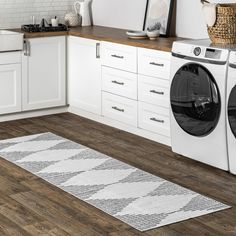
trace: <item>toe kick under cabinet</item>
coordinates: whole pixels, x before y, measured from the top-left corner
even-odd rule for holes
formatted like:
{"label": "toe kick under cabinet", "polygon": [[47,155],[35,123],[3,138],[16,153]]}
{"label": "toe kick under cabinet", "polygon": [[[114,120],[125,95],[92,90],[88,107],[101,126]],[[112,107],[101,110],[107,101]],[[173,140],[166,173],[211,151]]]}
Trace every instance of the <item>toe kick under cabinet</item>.
{"label": "toe kick under cabinet", "polygon": [[169,111],[170,107],[169,100],[169,93],[170,87],[169,83],[171,54],[167,52],[124,45],[115,43],[91,40],[75,37],[70,37],[69,44],[69,69],[68,73],[69,81],[69,96],[70,106],[83,111],[76,113],[92,119],[141,136],[146,137],[165,144],[170,145],[170,122]]}

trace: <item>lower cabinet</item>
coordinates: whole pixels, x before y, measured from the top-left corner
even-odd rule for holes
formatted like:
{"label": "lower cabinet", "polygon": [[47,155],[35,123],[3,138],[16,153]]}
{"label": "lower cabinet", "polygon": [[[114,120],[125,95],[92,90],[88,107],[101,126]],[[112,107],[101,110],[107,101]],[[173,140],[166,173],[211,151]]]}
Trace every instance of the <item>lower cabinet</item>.
{"label": "lower cabinet", "polygon": [[59,37],[55,37],[39,38],[28,39],[25,43],[27,48],[23,55],[22,66],[22,106],[24,111],[62,106],[66,105],[66,70],[65,72],[66,64],[66,39],[63,35]]}
{"label": "lower cabinet", "polygon": [[104,117],[110,118],[117,121],[128,124],[132,126],[137,127],[137,101],[126,98],[108,93],[103,91],[102,96],[102,113]]}
{"label": "lower cabinet", "polygon": [[94,114],[101,115],[101,65],[99,51],[100,43],[99,41],[82,38],[72,36],[69,37],[68,52],[68,71],[69,87],[68,91],[69,95],[69,102],[70,106],[89,112]]}
{"label": "lower cabinet", "polygon": [[170,137],[170,126],[169,109],[167,108],[162,107],[142,102],[139,102],[138,109],[138,127],[142,129],[168,137]]}
{"label": "lower cabinet", "polygon": [[18,64],[12,64],[0,65],[0,114],[6,114],[10,113],[19,112],[21,111],[21,65],[20,63]]}

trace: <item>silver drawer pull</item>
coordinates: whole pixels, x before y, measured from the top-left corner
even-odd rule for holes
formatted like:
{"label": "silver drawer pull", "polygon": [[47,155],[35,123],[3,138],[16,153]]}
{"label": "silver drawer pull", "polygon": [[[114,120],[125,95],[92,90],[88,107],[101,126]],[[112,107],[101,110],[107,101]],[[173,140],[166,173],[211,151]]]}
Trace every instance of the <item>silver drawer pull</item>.
{"label": "silver drawer pull", "polygon": [[120,85],[124,85],[124,83],[123,82],[119,82],[115,80],[113,80],[112,83]]}
{"label": "silver drawer pull", "polygon": [[164,95],[164,92],[162,92],[154,90],[150,90],[150,93],[154,93],[160,95]]}
{"label": "silver drawer pull", "polygon": [[166,121],[155,118],[150,118],[151,121],[154,121],[160,123],[166,123],[164,122]]}
{"label": "silver drawer pull", "polygon": [[124,59],[124,56],[121,56],[113,54],[113,55],[110,56],[112,57],[122,59]]}
{"label": "silver drawer pull", "polygon": [[160,67],[164,67],[164,64],[162,64],[154,62],[150,62],[150,65],[159,66]]}
{"label": "silver drawer pull", "polygon": [[119,108],[115,106],[111,108],[113,109],[120,112],[124,112],[126,110],[122,109]]}

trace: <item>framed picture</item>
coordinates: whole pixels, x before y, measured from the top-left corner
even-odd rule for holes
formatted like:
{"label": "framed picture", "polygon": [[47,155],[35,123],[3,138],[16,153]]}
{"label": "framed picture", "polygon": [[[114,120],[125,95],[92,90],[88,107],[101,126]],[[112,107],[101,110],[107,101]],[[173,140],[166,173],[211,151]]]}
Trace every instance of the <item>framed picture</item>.
{"label": "framed picture", "polygon": [[159,22],[161,25],[161,30],[160,28],[161,34],[161,36],[169,36],[170,26],[174,0],[147,0],[146,12],[145,13],[144,25],[143,30],[147,30],[147,28],[152,26]]}

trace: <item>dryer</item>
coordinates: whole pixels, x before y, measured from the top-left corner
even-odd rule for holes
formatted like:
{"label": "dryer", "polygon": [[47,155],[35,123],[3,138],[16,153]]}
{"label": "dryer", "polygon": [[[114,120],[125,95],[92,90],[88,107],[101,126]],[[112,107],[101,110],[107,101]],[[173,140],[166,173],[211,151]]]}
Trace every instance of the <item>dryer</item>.
{"label": "dryer", "polygon": [[227,138],[228,150],[229,164],[229,168],[231,173],[236,174],[236,52],[232,51],[230,54],[229,63],[228,77],[227,84],[227,97],[226,95],[227,103]]}
{"label": "dryer", "polygon": [[190,158],[210,165],[224,170],[228,170],[227,144],[226,137],[226,116],[225,111],[226,83],[228,62],[229,50],[225,49],[211,47],[209,40],[195,41],[175,42],[172,49],[171,84],[170,98],[171,106],[171,135],[172,149],[174,152]]}

